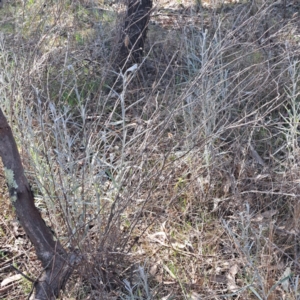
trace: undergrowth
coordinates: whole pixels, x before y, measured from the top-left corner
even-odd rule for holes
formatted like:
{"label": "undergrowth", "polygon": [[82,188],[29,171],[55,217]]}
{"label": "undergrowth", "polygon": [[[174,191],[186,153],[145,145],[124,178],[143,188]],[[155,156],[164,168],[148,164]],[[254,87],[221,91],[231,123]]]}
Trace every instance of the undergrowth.
{"label": "undergrowth", "polygon": [[[60,1],[47,3],[36,1],[5,3],[1,10],[0,55],[0,104],[12,126],[37,205],[45,220],[65,246],[77,250],[82,254],[83,262],[70,279],[61,299],[299,299],[299,166],[300,62],[299,49],[300,33],[298,4],[283,5],[272,1],[246,1],[239,3],[208,2],[208,6],[186,1],[171,3],[172,13],[164,12],[164,5],[159,0],[152,14],[143,61],[123,73],[113,68],[123,7],[119,2],[111,5],[101,2]],[[19,255],[29,250],[31,259],[34,254],[25,236],[21,235],[22,246],[11,246],[14,242],[6,236],[12,231],[16,242],[20,237],[14,231],[13,213],[7,203],[1,221],[1,239],[6,246],[2,249],[1,267],[9,257],[15,257],[19,268],[37,278],[40,270],[33,260]],[[29,291],[18,285],[4,293],[7,299],[25,297]],[[14,271],[2,268],[0,279],[10,276]]]}

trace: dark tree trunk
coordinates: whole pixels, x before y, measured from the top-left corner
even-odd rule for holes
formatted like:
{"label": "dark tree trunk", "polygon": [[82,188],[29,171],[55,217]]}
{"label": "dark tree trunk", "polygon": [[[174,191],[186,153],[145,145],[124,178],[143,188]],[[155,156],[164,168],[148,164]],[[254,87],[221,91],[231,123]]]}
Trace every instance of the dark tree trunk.
{"label": "dark tree trunk", "polygon": [[136,63],[140,63],[143,53],[144,46],[146,38],[148,23],[150,18],[150,14],[152,6],[152,0],[127,0],[127,10],[124,27],[122,29],[121,39],[120,43],[119,54],[117,57],[117,63],[118,67],[124,71],[131,66]]}
{"label": "dark tree trunk", "polygon": [[50,229],[46,225],[34,203],[34,198],[27,180],[25,176],[19,152],[10,127],[1,109],[0,110],[0,154],[4,167],[4,171],[9,191],[11,201],[20,222],[25,231],[35,248],[37,256],[42,263],[44,270],[43,276],[35,283],[35,299],[43,300],[56,298],[68,279],[72,272],[77,259],[76,255],[71,253],[67,253],[59,241],[55,239]]}

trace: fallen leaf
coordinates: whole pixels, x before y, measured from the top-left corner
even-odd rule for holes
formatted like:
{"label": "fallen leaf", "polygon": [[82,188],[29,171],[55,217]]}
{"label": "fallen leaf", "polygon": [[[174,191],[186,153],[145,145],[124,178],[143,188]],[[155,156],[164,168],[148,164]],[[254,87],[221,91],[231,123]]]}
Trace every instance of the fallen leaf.
{"label": "fallen leaf", "polygon": [[236,264],[234,264],[229,270],[226,276],[227,278],[227,286],[228,290],[232,292],[235,292],[240,289],[239,288],[236,284],[235,279],[235,277],[238,271],[238,265]]}
{"label": "fallen leaf", "polygon": [[22,277],[22,275],[21,274],[17,274],[6,278],[2,281],[0,286],[3,287],[13,282],[20,280]]}

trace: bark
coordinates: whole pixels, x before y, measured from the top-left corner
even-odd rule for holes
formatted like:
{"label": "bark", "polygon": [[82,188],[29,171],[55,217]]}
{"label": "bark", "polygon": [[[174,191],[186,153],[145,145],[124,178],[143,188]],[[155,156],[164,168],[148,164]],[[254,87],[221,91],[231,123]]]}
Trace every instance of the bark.
{"label": "bark", "polygon": [[16,143],[13,136],[12,131],[0,107],[0,156],[2,159],[6,180],[8,187],[11,201],[20,223],[34,246],[38,258],[41,262],[44,269],[43,275],[35,283],[35,299],[54,299],[58,296],[60,291],[64,286],[71,274],[78,258],[75,254],[69,253],[64,249],[60,242],[55,239],[50,229],[46,225],[40,214],[39,210],[35,207],[33,194],[26,178]]}
{"label": "bark", "polygon": [[128,2],[127,11],[125,19],[125,23],[122,32],[121,37],[119,54],[117,57],[118,63],[118,67],[124,71],[136,63],[140,63],[141,59],[143,55],[143,51],[146,38],[148,24],[149,22],[152,5],[152,0],[127,0]]}

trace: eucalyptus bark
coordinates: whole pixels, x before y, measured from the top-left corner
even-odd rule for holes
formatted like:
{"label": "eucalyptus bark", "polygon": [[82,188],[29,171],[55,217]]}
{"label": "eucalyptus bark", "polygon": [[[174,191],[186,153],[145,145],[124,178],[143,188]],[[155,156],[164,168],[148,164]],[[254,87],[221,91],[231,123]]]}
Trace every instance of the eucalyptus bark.
{"label": "eucalyptus bark", "polygon": [[0,107],[0,156],[2,159],[4,171],[11,201],[21,225],[34,246],[38,258],[41,262],[44,269],[42,276],[35,283],[35,299],[45,300],[48,299],[54,299],[58,296],[60,291],[65,285],[72,272],[77,259],[76,255],[66,251],[58,240],[53,236],[50,228],[46,225],[34,203],[34,197],[26,177],[24,171],[18,149],[10,127]]}

